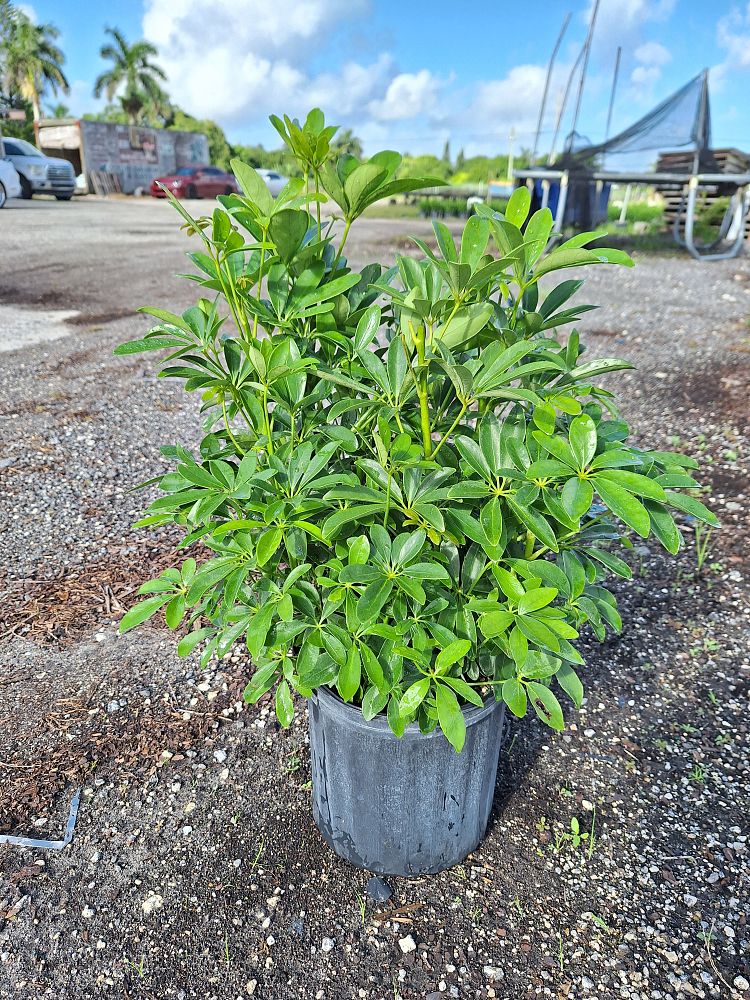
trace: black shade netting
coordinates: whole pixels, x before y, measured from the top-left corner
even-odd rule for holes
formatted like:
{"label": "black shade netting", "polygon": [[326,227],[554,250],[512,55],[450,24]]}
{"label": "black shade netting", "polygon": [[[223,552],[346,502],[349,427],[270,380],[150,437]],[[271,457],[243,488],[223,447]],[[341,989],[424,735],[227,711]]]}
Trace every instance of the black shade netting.
{"label": "black shade netting", "polygon": [[576,163],[589,168],[625,172],[646,172],[654,169],[660,154],[672,151],[692,152],[697,155],[699,168],[704,170],[710,167],[711,126],[706,74],[701,73],[628,128],[600,144],[586,144],[582,137],[576,134],[568,138],[565,151],[556,161],[555,167],[573,167]]}

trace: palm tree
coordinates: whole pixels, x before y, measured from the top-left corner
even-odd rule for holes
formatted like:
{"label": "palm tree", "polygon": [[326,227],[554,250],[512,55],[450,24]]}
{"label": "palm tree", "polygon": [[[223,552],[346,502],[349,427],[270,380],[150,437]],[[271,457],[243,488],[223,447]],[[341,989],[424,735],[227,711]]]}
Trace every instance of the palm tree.
{"label": "palm tree", "polygon": [[363,155],[363,149],[361,141],[353,132],[352,128],[346,128],[338,132],[331,141],[330,147],[335,157],[346,155],[352,155],[361,159]]}
{"label": "palm tree", "polygon": [[94,95],[99,98],[104,91],[110,103],[121,86],[125,90],[119,99],[123,109],[126,113],[130,124],[137,124],[145,107],[164,107],[167,98],[158,82],[166,80],[165,71],[149,60],[158,54],[157,49],[150,43],[141,40],[130,46],[118,28],[106,28],[114,43],[105,44],[100,51],[101,57],[112,61],[112,66],[98,77],[94,86]]}
{"label": "palm tree", "polygon": [[48,105],[47,110],[49,117],[54,118],[66,118],[71,114],[69,106],[61,102],[59,102],[53,105]]}
{"label": "palm tree", "polygon": [[0,62],[7,90],[17,89],[21,96],[32,104],[34,122],[38,123],[41,117],[41,96],[48,86],[55,95],[58,89],[67,94],[70,88],[62,68],[65,58],[63,52],[54,44],[60,33],[53,24],[35,24],[22,12],[6,3],[2,7],[2,34],[0,38]]}

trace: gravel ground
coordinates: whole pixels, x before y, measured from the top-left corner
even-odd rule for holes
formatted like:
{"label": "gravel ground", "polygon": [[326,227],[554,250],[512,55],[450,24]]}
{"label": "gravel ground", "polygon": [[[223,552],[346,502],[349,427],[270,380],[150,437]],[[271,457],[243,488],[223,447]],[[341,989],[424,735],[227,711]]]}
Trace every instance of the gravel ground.
{"label": "gravel ground", "polygon": [[[192,288],[174,280],[186,242],[166,204],[91,199],[70,203],[13,203],[4,210],[0,281],[0,524],[3,552],[0,694],[0,831],[53,838],[61,836],[73,788],[84,787],[73,843],[60,853],[0,847],[0,998],[83,1000],[93,996],[219,1000],[310,998],[548,997],[656,999],[750,997],[748,941],[748,597],[747,522],[750,265],[746,259],[702,266],[682,256],[641,257],[635,270],[590,269],[584,297],[603,306],[580,326],[593,353],[631,357],[641,371],[612,378],[623,393],[624,409],[643,443],[701,453],[724,530],[714,537],[706,567],[697,573],[692,536],[676,561],[641,543],[631,553],[638,581],[619,587],[626,629],[619,639],[590,647],[587,702],[564,734],[554,735],[531,720],[516,724],[503,751],[491,826],[484,844],[464,865],[435,877],[389,880],[394,896],[382,904],[367,896],[367,876],[331,856],[311,821],[305,711],[289,731],[278,732],[270,704],[247,708],[239,701],[247,666],[240,655],[206,672],[175,656],[171,639],[156,626],[118,639],[115,624],[144,573],[169,563],[171,537],[129,529],[145,498],[127,488],[160,470],[159,444],[194,441],[199,429],[193,402],[155,378],[149,360],[112,358],[111,347],[145,328],[133,311],[142,303],[184,308]],[[352,252],[356,262],[406,248],[404,233],[426,228],[410,222],[365,220]],[[570,835],[573,818],[587,837],[576,845]],[[31,330],[22,348],[6,348]]]}

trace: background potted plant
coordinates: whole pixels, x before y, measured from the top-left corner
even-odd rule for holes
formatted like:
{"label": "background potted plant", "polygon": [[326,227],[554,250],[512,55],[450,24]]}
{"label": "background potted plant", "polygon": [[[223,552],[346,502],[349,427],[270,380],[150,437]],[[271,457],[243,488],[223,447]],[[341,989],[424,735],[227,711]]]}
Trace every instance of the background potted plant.
{"label": "background potted plant", "polygon": [[[676,553],[682,540],[671,509],[714,524],[714,517],[695,496],[694,461],[677,454],[643,450],[627,443],[628,431],[599,377],[630,366],[618,359],[583,360],[578,335],[560,333],[592,306],[570,304],[582,282],[568,279],[540,293],[539,280],[565,268],[604,263],[632,265],[622,250],[585,248],[598,233],[578,235],[545,254],[553,219],[546,208],[529,217],[529,191],[517,189],[503,215],[483,206],[466,224],[458,244],[444,224],[434,223],[436,249],[415,238],[420,257],[400,256],[390,269],[374,263],[354,272],[344,255],[351,226],[369,205],[385,197],[437,183],[435,178],[398,179],[399,154],[386,150],[364,162],[345,155],[332,164],[328,146],[335,131],[315,109],[304,122],[271,119],[303,168],[304,178],[292,180],[275,200],[252,167],[232,163],[243,194],[223,196],[211,217],[193,219],[178,201],[172,202],[201,248],[188,254],[205,297],[181,316],[148,307],[158,324],[142,339],[120,346],[117,354],[168,349],[160,376],[179,379],[200,397],[206,432],[196,452],[177,444],[163,449],[176,467],[158,480],[161,492],[139,525],[181,524],[192,555],[140,588],[145,598],[121,620],[124,632],[163,610],[169,628],[187,627],[177,649],[184,657],[202,645],[202,664],[243,641],[254,662],[245,697],[252,703],[273,689],[278,720],[288,727],[294,714],[293,691],[310,701],[314,817],[336,852],[373,872],[432,872],[458,862],[479,843],[490,812],[505,708],[520,718],[530,709],[556,731],[564,727],[559,691],[580,706],[578,632],[588,625],[600,639],[622,626],[607,576],[630,577],[630,568],[611,548],[631,531]],[[334,202],[344,229],[321,217],[321,202]]]}

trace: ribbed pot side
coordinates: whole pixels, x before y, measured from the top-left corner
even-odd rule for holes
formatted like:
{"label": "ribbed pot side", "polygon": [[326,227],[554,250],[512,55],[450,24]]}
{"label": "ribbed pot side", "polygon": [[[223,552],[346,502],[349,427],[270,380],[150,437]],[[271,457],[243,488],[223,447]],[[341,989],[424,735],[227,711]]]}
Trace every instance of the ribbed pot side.
{"label": "ribbed pot side", "polygon": [[492,804],[505,717],[505,704],[491,700],[483,708],[469,707],[464,711],[467,726],[465,748],[457,755],[440,730],[424,736],[416,724],[408,726],[401,740],[396,738],[381,715],[367,723],[359,709],[346,704],[326,688],[320,688],[308,702],[312,772],[313,816],[326,842],[337,854],[358,867],[381,874],[406,875],[433,873],[455,866],[477,847],[485,832]]}

